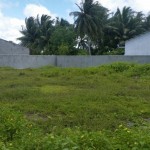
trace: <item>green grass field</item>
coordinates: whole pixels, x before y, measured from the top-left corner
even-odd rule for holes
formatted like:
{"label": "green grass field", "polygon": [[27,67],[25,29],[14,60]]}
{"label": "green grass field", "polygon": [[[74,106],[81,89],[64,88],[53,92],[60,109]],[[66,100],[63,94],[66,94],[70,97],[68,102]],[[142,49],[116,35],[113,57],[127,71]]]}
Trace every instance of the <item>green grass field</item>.
{"label": "green grass field", "polygon": [[82,69],[66,68],[45,67],[37,69],[28,69],[20,70],[9,68],[0,68],[0,145],[0,149],[5,150],[87,150],[124,150],[128,149],[137,150],[150,150],[150,64],[142,65],[123,63],[115,63],[110,65],[106,65],[99,67]]}

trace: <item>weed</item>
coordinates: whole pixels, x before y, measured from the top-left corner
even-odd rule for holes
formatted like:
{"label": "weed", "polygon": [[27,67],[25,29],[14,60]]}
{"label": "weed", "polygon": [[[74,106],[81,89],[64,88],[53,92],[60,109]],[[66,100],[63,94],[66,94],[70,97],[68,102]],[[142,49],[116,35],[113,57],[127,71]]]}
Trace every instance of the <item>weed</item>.
{"label": "weed", "polygon": [[150,116],[150,68],[149,64],[141,65],[126,63],[113,63],[115,64],[106,65],[98,67],[81,69],[77,68],[66,68],[44,67],[37,69],[28,69],[20,70],[9,68],[0,68],[0,80],[1,78],[0,90],[0,149],[6,149],[17,150],[15,149],[26,150],[36,149],[40,150],[44,149],[57,150],[93,150],[132,149],[139,150],[150,149],[150,124],[149,120]]}

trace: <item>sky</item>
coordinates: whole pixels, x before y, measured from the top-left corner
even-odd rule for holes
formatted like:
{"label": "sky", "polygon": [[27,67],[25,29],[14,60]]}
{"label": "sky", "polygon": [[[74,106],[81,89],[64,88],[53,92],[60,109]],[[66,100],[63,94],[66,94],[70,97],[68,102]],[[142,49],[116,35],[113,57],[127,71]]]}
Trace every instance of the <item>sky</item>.
{"label": "sky", "polygon": [[[67,20],[71,23],[73,23],[73,18],[69,16],[69,12],[77,10],[75,3],[79,3],[82,1],[80,0],[0,0],[0,38],[3,39],[17,43],[19,43],[19,41],[15,39],[22,36],[20,32],[19,32],[22,28],[22,26],[25,26],[25,18],[32,16],[36,17],[38,13],[40,15],[45,14],[49,15],[53,18],[57,17],[66,19]],[[98,1],[105,7],[109,9],[111,12],[115,12],[117,8],[117,7],[121,8],[124,6],[130,6],[133,10],[138,11],[143,11],[143,13],[148,14],[149,11],[150,13],[150,0],[96,0]]]}

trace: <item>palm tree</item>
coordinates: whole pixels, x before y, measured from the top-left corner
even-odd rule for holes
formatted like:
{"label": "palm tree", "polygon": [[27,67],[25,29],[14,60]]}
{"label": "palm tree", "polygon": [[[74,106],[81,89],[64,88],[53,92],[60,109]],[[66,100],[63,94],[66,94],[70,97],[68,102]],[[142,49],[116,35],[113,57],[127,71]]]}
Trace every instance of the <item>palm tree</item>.
{"label": "palm tree", "polygon": [[30,49],[30,53],[32,54],[32,50],[36,47],[37,42],[36,38],[37,40],[38,34],[38,28],[35,22],[35,19],[32,17],[28,17],[30,18],[26,18],[25,21],[26,28],[24,29],[22,26],[22,31],[19,32],[21,32],[23,36],[17,39],[21,41],[21,45],[22,45]]}
{"label": "palm tree", "polygon": [[136,12],[133,18],[132,19],[130,25],[129,23],[130,30],[128,34],[129,37],[132,38],[135,36],[140,34],[146,31],[144,27],[144,14],[141,12]]}
{"label": "palm tree", "polygon": [[25,46],[30,49],[30,54],[41,54],[41,51],[48,47],[48,46],[52,32],[53,32],[53,26],[54,20],[51,20],[51,17],[46,15],[42,15],[41,17],[37,16],[37,18],[31,17],[25,19],[25,28],[22,28],[22,31],[19,32],[21,32],[23,36],[17,39],[21,41],[21,45]]}
{"label": "palm tree", "polygon": [[51,20],[51,17],[47,15],[42,15],[39,19],[39,16],[37,16],[36,20],[35,20],[37,24],[38,28],[39,35],[38,40],[38,46],[41,50],[45,48],[49,42],[50,40],[50,38],[54,29],[53,25],[54,21],[55,20]]}
{"label": "palm tree", "polygon": [[60,20],[59,17],[56,17],[56,24],[54,25],[59,26],[66,27],[70,27],[72,25],[66,20],[62,18]]}
{"label": "palm tree", "polygon": [[144,16],[143,15],[141,12],[135,12],[129,7],[124,7],[122,10],[122,11],[118,8],[116,13],[114,15],[112,19],[112,24],[111,22],[112,28],[112,32],[113,32],[115,36],[115,40],[119,43],[118,44],[124,45],[125,41],[129,39],[134,37],[134,36],[139,34],[143,32],[144,32],[143,23]]}
{"label": "palm tree", "polygon": [[101,6],[98,2],[94,2],[93,0],[85,0],[81,2],[80,6],[77,4],[76,4],[78,7],[80,11],[71,12],[70,14],[72,17],[73,15],[75,20],[74,23],[75,29],[80,38],[83,39],[85,37],[87,37],[88,41],[88,45],[89,55],[91,55],[91,43],[97,39],[98,35],[101,30],[101,28],[102,20],[100,18],[101,14],[105,13],[107,10],[107,9]]}

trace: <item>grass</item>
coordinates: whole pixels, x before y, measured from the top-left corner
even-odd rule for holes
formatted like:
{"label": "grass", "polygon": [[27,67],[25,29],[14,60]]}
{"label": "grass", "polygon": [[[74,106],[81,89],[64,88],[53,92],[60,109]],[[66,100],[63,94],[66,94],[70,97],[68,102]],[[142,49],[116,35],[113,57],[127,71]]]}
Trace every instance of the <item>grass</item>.
{"label": "grass", "polygon": [[0,122],[0,149],[62,149],[66,150],[75,149],[96,150],[101,149],[150,149],[150,64],[141,65],[124,63],[113,63],[115,64],[105,65],[100,67],[88,68],[84,69],[66,68],[45,67],[37,69],[28,69],[20,70],[9,68],[0,68]]}

